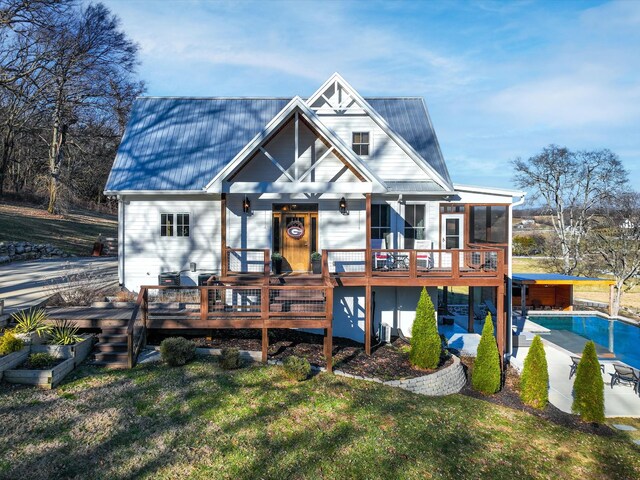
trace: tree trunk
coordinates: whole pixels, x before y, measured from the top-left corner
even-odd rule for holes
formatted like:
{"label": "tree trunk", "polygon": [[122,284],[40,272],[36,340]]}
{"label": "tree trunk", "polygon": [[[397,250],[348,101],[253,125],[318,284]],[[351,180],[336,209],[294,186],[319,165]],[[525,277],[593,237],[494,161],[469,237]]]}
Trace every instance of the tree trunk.
{"label": "tree trunk", "polygon": [[50,172],[49,191],[49,197],[48,212],[53,214],[57,212],[58,208],[57,203],[58,202],[60,167],[63,159],[63,148],[66,137],[66,125],[61,125],[60,116],[60,110],[57,108],[55,115],[52,136],[52,140],[49,152],[49,168]]}
{"label": "tree trunk", "polygon": [[616,317],[619,313],[624,286],[624,282],[616,282],[614,290],[613,300],[611,308],[611,315]]}
{"label": "tree trunk", "polygon": [[4,196],[4,185],[9,162],[9,159],[11,155],[11,151],[13,146],[11,130],[8,130],[3,140],[3,144],[2,161],[0,165],[0,197]]}

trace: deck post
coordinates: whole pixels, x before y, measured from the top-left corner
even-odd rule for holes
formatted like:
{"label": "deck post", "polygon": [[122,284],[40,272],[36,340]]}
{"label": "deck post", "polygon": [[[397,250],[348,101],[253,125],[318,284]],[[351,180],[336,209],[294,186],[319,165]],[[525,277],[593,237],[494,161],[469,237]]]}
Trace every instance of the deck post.
{"label": "deck post", "polygon": [[506,337],[505,326],[505,317],[504,313],[505,305],[505,288],[504,284],[500,284],[497,288],[496,309],[497,310],[496,327],[497,344],[498,348],[501,366],[504,366],[505,341]]}
{"label": "deck post", "polygon": [[266,284],[261,287],[261,305],[260,303],[261,311],[262,333],[262,362],[267,364],[268,350],[268,330],[266,326],[266,323],[269,317],[270,300],[269,295],[269,288]]}
{"label": "deck post", "polygon": [[366,193],[366,230],[365,234],[366,242],[365,249],[366,247],[365,256],[365,274],[367,278],[370,278],[372,273],[372,260],[371,237],[372,215],[371,193]]}
{"label": "deck post", "polygon": [[372,292],[371,285],[367,283],[365,287],[365,297],[364,301],[365,313],[365,326],[364,330],[365,342],[365,351],[366,355],[371,355],[371,325],[372,321],[371,316],[371,302]]}
{"label": "deck post", "polygon": [[324,352],[326,363],[326,368],[330,373],[332,370],[332,334],[333,312],[333,286],[326,285],[325,288],[325,296],[326,308],[325,312],[326,316],[326,327],[324,330]]}
{"label": "deck post", "polygon": [[226,194],[222,192],[221,197],[221,262],[221,277],[224,278],[227,276],[227,271],[228,267],[227,262],[228,260],[227,255],[226,232],[227,234],[226,217],[226,212],[227,208],[226,201]]}
{"label": "deck post", "polygon": [[209,297],[208,293],[209,291],[207,287],[199,287],[200,293],[200,320],[205,324],[208,318],[209,308],[208,310],[209,305],[208,298]]}
{"label": "deck post", "polygon": [[264,282],[267,286],[269,284],[270,274],[270,253],[269,249],[264,249],[264,257],[263,259],[264,263],[263,270],[264,278]]}
{"label": "deck post", "polygon": [[468,333],[474,333],[474,320],[475,316],[473,307],[474,305],[474,287],[468,287]]}
{"label": "deck post", "polygon": [[267,363],[268,355],[269,340],[268,337],[268,330],[265,326],[262,329],[262,346],[261,357],[262,363]]}

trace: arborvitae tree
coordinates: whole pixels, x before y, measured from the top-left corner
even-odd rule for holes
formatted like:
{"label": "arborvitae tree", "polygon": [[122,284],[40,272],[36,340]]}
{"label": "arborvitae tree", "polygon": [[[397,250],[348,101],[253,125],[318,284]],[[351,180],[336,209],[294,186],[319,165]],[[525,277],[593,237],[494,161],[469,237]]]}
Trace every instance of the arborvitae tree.
{"label": "arborvitae tree", "polygon": [[494,329],[491,314],[487,313],[481,337],[477,351],[477,356],[474,365],[472,376],[472,385],[474,389],[486,394],[491,394],[495,393],[500,389],[501,379],[501,369],[499,353],[494,335]]}
{"label": "arborvitae tree", "polygon": [[600,423],[604,422],[604,382],[602,376],[594,342],[590,341],[585,344],[581,360],[578,365],[573,390],[573,398],[572,411],[580,415],[583,420],[587,422],[596,422]]}
{"label": "arborvitae tree", "polygon": [[434,305],[425,287],[423,287],[416,311],[416,317],[412,327],[412,331],[410,355],[410,362],[414,365],[423,368],[434,369],[438,366],[442,349],[441,340],[438,333],[435,311]]}
{"label": "arborvitae tree", "polygon": [[532,407],[541,409],[547,406],[548,400],[548,386],[549,378],[547,361],[542,341],[539,335],[535,335],[528,354],[524,362],[524,367],[521,379],[521,397],[523,402]]}

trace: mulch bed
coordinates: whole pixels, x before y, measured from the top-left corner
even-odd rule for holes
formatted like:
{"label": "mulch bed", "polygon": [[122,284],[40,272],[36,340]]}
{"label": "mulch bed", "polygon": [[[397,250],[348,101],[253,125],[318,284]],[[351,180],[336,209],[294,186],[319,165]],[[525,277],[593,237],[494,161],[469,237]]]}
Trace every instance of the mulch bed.
{"label": "mulch bed", "polygon": [[49,370],[53,368],[61,363],[67,359],[64,358],[57,358],[45,367],[35,367],[29,363],[29,359],[15,368],[18,370]]}
{"label": "mulch bed", "polygon": [[[395,380],[422,376],[433,372],[412,367],[408,360],[408,354],[405,350],[406,343],[397,338],[390,344],[372,347],[372,356],[365,355],[362,344],[348,339],[334,338],[333,345],[333,368],[354,375],[378,378],[382,380]],[[287,329],[274,329],[269,331],[269,358],[281,360],[293,355],[305,358],[312,364],[322,367],[326,366],[323,351],[323,336],[314,334]],[[220,348],[234,347],[244,350],[261,351],[261,334],[255,330],[214,330],[212,336],[192,338],[198,347]],[[163,337],[156,335],[148,340],[152,344],[159,344]],[[453,362],[449,357],[438,369],[444,368]]]}
{"label": "mulch bed", "polygon": [[[558,425],[581,432],[603,436],[613,436],[617,434],[609,426],[600,424],[583,422],[578,416],[564,412],[549,403],[545,409],[539,410],[525,405],[521,400],[519,394],[519,388],[520,376],[514,368],[507,366],[505,378],[505,383],[501,391],[493,395],[485,395],[472,389],[468,382],[459,394],[464,395],[513,409],[526,412]],[[467,371],[473,362],[473,358],[467,357],[461,357],[461,361]]]}

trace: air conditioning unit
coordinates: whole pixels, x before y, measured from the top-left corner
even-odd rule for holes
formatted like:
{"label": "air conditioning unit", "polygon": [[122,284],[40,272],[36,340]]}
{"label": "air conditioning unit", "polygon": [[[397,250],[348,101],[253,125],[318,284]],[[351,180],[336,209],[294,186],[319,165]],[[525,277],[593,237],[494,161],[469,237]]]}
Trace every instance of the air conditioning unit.
{"label": "air conditioning unit", "polygon": [[381,323],[380,325],[379,334],[380,342],[383,343],[391,343],[391,326],[385,323]]}

